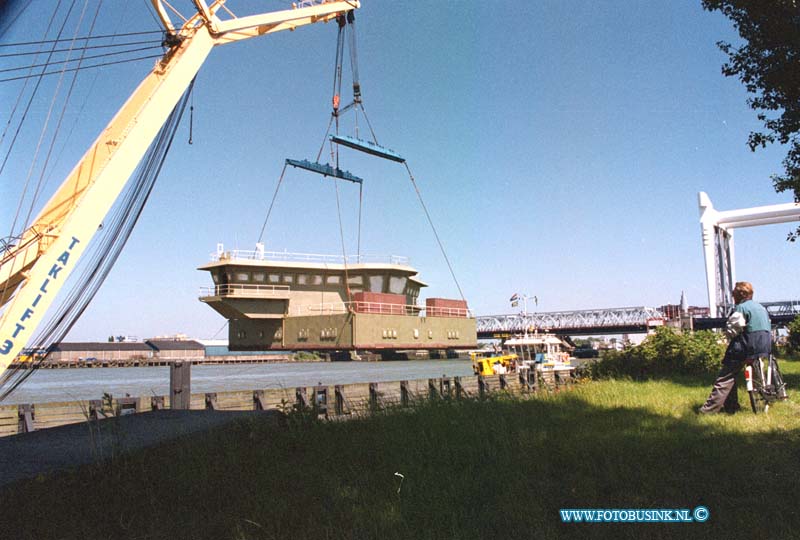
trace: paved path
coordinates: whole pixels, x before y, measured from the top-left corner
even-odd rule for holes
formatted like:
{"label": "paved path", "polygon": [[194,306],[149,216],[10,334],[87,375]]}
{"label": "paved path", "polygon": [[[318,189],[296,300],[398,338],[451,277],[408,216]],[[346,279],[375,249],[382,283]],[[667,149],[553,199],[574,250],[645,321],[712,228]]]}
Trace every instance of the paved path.
{"label": "paved path", "polygon": [[259,416],[277,425],[281,414],[276,411],[205,411],[162,410],[108,419],[97,422],[67,425],[29,433],[0,438],[0,489],[17,480],[87,464],[110,457],[112,449],[127,452],[152,446],[190,434],[208,430],[244,418]]}

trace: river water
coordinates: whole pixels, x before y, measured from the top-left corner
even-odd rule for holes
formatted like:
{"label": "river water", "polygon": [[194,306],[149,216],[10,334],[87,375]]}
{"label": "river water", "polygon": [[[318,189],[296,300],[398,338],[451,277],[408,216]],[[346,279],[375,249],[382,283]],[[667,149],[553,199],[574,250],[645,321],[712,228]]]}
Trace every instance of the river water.
{"label": "river water", "polygon": [[[473,375],[469,360],[428,360],[423,361],[303,363],[246,364],[226,365],[193,365],[191,375],[192,393],[218,392],[304,386],[395,381]],[[136,367],[132,368],[86,368],[38,370],[0,405],[100,399],[105,392],[117,397],[136,396],[169,395],[169,367]]]}

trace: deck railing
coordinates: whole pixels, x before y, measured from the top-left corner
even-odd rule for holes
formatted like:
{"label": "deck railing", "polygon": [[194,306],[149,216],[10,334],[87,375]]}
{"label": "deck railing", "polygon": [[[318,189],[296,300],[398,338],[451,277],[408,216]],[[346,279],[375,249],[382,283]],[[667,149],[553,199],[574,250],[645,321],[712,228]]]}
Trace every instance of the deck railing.
{"label": "deck railing", "polygon": [[336,264],[366,264],[370,263],[402,265],[409,265],[409,257],[394,255],[376,255],[364,254],[347,256],[304,253],[283,252],[254,250],[242,250],[219,251],[211,254],[211,262],[248,260],[252,261],[267,261]]}
{"label": "deck railing", "polygon": [[225,285],[218,285],[211,287],[200,287],[200,298],[216,296],[234,297],[238,296],[245,297],[274,298],[288,298],[290,287],[287,285],[267,285],[245,284],[229,284]]}
{"label": "deck railing", "polygon": [[355,301],[351,302],[335,302],[290,306],[289,316],[330,315],[351,312],[370,314],[405,315],[412,315],[424,317],[444,317],[475,318],[472,310],[465,308],[441,307],[437,306],[428,308],[420,305],[384,303],[376,302]]}

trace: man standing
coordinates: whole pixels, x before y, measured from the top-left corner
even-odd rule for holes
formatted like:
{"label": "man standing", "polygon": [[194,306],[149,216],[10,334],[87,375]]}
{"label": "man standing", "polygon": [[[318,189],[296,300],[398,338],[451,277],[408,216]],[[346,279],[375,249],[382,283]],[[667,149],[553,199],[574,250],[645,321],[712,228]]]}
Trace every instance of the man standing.
{"label": "man standing", "polygon": [[753,301],[753,286],[748,282],[737,282],[732,292],[733,298],[736,304],[727,321],[725,332],[731,340],[724,356],[721,369],[715,381],[710,396],[698,412],[705,414],[720,412],[734,413],[739,410],[736,376],[747,361],[760,356],[768,356],[771,351],[771,327],[768,313],[763,306]]}

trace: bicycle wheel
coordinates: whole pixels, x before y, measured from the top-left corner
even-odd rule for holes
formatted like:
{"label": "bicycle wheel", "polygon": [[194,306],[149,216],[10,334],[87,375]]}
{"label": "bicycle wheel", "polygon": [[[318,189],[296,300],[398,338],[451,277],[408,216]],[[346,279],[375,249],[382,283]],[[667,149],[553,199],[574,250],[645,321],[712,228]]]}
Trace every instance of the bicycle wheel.
{"label": "bicycle wheel", "polygon": [[778,401],[787,399],[786,384],[784,380],[777,361],[773,355],[770,355],[769,361],[771,381],[772,387],[773,401]]}
{"label": "bicycle wheel", "polygon": [[751,407],[754,414],[769,412],[768,411],[770,403],[767,387],[770,382],[766,380],[767,372],[764,359],[758,358],[752,362],[751,368],[750,379],[748,386],[748,391]]}

